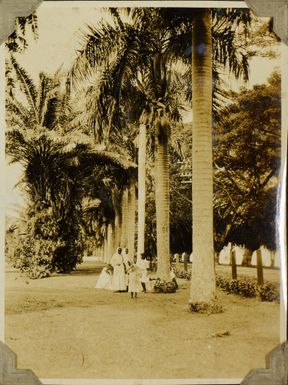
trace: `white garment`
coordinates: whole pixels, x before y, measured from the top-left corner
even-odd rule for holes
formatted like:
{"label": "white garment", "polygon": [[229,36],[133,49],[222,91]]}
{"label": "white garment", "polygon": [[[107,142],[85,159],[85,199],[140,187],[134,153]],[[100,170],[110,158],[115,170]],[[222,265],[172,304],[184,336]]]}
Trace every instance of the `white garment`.
{"label": "white garment", "polygon": [[127,289],[124,265],[124,263],[122,255],[116,252],[112,257],[110,262],[113,267],[112,284],[112,288],[110,288],[114,291],[123,291]]}
{"label": "white garment", "polygon": [[95,288],[98,289],[104,289],[111,290],[112,284],[112,271],[110,274],[107,272],[107,268],[105,266],[101,272],[96,283]]}
{"label": "white garment", "polygon": [[130,260],[128,253],[126,253],[125,250],[122,254],[123,260],[126,270],[127,272],[129,268],[132,263]]}
{"label": "white garment", "polygon": [[129,292],[138,293],[142,291],[142,287],[140,279],[141,279],[141,271],[138,266],[134,266],[130,268],[128,276],[128,290]]}
{"label": "white garment", "polygon": [[149,261],[145,259],[141,259],[138,263],[138,266],[142,272],[141,278],[141,282],[145,283],[149,282],[148,271],[148,269],[150,265]]}

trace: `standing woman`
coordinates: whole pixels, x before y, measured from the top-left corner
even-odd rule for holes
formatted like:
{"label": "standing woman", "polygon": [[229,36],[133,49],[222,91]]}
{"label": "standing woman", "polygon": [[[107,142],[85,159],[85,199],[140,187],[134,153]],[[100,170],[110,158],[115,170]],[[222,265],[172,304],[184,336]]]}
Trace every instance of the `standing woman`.
{"label": "standing woman", "polygon": [[112,257],[110,262],[113,267],[113,273],[111,286],[111,290],[115,291],[116,292],[122,291],[126,291],[127,287],[126,288],[126,283],[125,270],[123,258],[121,254],[122,250],[121,248],[118,248],[115,253]]}

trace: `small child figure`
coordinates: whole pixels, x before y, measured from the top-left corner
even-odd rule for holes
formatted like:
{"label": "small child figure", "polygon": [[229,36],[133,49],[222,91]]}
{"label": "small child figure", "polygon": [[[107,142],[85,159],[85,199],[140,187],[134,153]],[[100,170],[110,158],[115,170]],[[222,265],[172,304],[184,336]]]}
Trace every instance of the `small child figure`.
{"label": "small child figure", "polygon": [[112,290],[112,283],[113,267],[109,264],[107,264],[102,270],[100,275],[96,283],[95,288],[99,289],[103,289]]}
{"label": "small child figure", "polygon": [[131,298],[134,298],[133,297],[137,298],[137,293],[138,293],[142,290],[141,281],[141,276],[142,272],[139,268],[139,267],[135,265],[131,265],[129,268],[128,273],[128,291],[131,295]]}

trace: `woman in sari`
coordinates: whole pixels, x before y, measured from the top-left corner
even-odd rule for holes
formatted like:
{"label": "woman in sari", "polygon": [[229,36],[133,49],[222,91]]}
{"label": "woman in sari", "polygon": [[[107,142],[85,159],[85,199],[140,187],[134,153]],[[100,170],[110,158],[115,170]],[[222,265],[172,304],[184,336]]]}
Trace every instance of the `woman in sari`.
{"label": "woman in sari", "polygon": [[113,272],[111,286],[111,290],[116,291],[114,292],[125,291],[127,290],[127,288],[125,273],[125,269],[123,257],[121,254],[122,250],[121,248],[118,248],[115,253],[112,257],[110,262],[113,268]]}

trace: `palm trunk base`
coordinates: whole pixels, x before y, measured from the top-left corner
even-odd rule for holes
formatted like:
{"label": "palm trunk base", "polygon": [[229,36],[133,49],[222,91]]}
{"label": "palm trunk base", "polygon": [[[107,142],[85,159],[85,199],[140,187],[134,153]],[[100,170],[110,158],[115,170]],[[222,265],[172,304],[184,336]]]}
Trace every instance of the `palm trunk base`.
{"label": "palm trunk base", "polygon": [[168,281],[158,278],[155,283],[154,288],[154,292],[157,293],[175,293],[178,288],[178,285],[175,279],[170,280]]}
{"label": "palm trunk base", "polygon": [[192,313],[209,314],[216,314],[221,313],[223,312],[223,308],[216,297],[214,299],[209,302],[189,302],[189,309]]}

